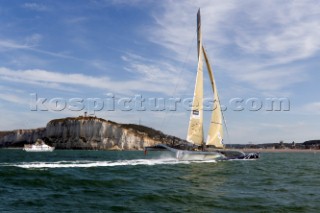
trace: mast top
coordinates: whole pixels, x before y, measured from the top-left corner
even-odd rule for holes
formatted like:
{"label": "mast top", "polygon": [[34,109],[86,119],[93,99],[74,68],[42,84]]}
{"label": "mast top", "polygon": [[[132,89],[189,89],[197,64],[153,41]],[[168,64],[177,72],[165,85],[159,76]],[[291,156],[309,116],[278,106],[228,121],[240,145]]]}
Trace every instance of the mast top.
{"label": "mast top", "polygon": [[201,51],[201,45],[202,47],[201,41],[202,37],[201,39],[201,21],[200,8],[198,9],[197,18],[197,41],[198,53],[198,57],[199,59],[199,55]]}
{"label": "mast top", "polygon": [[200,9],[199,7],[197,14],[197,25],[198,29],[201,24],[201,18]]}

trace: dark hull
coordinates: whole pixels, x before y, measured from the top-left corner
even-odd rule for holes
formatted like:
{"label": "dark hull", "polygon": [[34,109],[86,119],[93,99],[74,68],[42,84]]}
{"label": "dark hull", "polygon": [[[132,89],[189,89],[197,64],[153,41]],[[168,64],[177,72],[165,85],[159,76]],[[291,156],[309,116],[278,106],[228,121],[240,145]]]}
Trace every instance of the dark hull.
{"label": "dark hull", "polygon": [[165,150],[169,151],[175,154],[175,157],[179,160],[220,160],[239,159],[255,159],[259,158],[259,153],[249,153],[247,154],[241,151],[235,150],[215,149],[211,149],[204,151],[196,151],[186,150],[176,149],[163,144],[158,144],[158,145],[150,147],[145,147],[145,152],[149,151],[148,150],[152,151]]}

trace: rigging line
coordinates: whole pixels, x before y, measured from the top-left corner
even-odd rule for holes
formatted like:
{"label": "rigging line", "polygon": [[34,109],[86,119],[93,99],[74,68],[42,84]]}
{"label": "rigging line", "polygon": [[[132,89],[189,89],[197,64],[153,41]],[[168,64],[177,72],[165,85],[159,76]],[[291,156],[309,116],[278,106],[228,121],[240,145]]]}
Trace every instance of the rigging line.
{"label": "rigging line", "polygon": [[[223,122],[226,130],[227,136],[229,143],[231,143],[231,141],[228,129],[224,114],[222,110],[221,111],[223,119]],[[218,98],[219,100],[219,95]],[[219,101],[220,103],[220,100]]]}
{"label": "rigging line", "polygon": [[[178,86],[180,83],[181,78],[180,77],[183,70],[186,70],[183,68],[185,68],[188,57],[189,59],[191,49],[193,45],[193,43],[195,39],[196,33],[195,33],[193,37],[192,41],[188,49],[187,54],[180,70],[179,75],[178,73],[178,78],[175,85],[175,88],[174,88],[172,97],[173,99],[176,93],[176,89],[177,91]],[[168,112],[169,111],[165,110],[165,116],[163,118],[161,125],[160,124],[161,130],[165,122]],[[171,110],[170,112],[172,112]]]}

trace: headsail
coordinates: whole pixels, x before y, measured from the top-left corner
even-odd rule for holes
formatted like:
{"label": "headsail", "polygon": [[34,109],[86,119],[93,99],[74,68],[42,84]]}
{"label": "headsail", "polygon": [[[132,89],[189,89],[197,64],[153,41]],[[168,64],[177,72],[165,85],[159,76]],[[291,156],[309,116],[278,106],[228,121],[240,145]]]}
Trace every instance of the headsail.
{"label": "headsail", "polygon": [[217,148],[222,148],[224,147],[222,142],[223,138],[223,119],[221,109],[220,102],[216,85],[214,77],[211,66],[208,59],[205,49],[202,46],[202,49],[204,57],[207,67],[207,69],[209,73],[210,80],[214,94],[214,109],[212,113],[210,125],[206,142],[206,145],[213,145]]}
{"label": "headsail", "polygon": [[195,87],[193,100],[192,107],[189,124],[187,136],[187,141],[197,145],[202,145],[203,143],[203,72],[202,49],[201,25],[200,14],[200,8],[197,15],[197,33],[198,55],[198,61],[197,74]]}

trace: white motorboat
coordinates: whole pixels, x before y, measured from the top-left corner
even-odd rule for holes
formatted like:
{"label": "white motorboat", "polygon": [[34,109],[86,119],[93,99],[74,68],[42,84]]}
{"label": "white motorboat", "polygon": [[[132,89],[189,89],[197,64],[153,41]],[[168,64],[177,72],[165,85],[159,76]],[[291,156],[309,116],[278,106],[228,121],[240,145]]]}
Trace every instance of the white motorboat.
{"label": "white motorboat", "polygon": [[29,152],[51,152],[56,148],[54,147],[48,146],[48,145],[44,143],[44,141],[40,139],[37,139],[36,143],[34,144],[25,144],[23,150]]}

